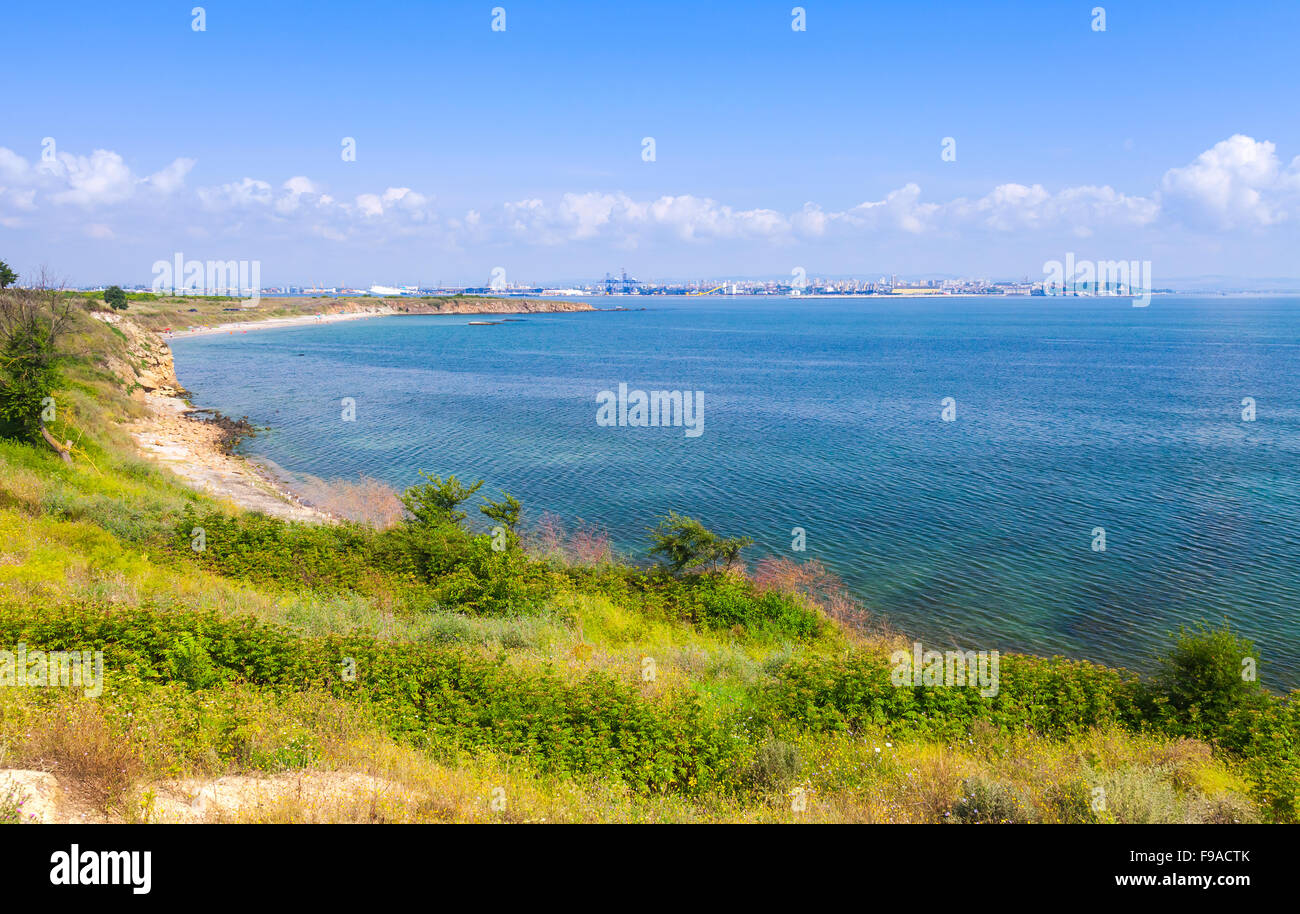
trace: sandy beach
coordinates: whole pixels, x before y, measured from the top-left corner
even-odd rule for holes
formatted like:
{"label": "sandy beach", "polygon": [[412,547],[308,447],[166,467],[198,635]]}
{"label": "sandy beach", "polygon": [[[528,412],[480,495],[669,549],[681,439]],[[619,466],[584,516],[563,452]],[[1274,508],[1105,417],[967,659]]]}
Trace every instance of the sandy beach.
{"label": "sandy beach", "polygon": [[220,431],[213,425],[189,415],[190,407],[178,397],[149,394],[146,399],[151,415],[131,425],[130,431],[142,456],[168,467],[192,487],[218,499],[228,499],[242,508],[290,520],[309,521],[329,521],[330,517],[301,503],[266,471],[240,456],[226,453],[220,445]]}
{"label": "sandy beach", "polygon": [[311,314],[284,318],[276,318],[225,323],[209,327],[199,327],[160,332],[160,336],[165,340],[206,335],[244,333],[254,329],[261,330],[330,323],[391,315],[397,313],[391,307],[383,306],[370,310],[347,312]]}

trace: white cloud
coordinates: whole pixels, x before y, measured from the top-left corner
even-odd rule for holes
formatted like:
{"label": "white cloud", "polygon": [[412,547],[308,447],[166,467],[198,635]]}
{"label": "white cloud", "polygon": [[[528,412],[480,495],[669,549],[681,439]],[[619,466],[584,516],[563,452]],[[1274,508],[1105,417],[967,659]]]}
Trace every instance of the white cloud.
{"label": "white cloud", "polygon": [[197,192],[200,201],[211,210],[238,209],[267,205],[272,202],[272,187],[267,182],[246,177],[237,183],[230,183],[215,187],[200,188]]}
{"label": "white cloud", "polygon": [[196,160],[188,158],[177,158],[168,166],[145,179],[143,183],[147,184],[153,189],[164,194],[171,194],[181,189],[184,185],[185,178],[196,164]]}
{"label": "white cloud", "polygon": [[62,153],[57,156],[57,167],[49,169],[50,173],[66,180],[67,189],[54,193],[52,198],[55,203],[68,203],[88,207],[119,203],[130,197],[136,182],[129,168],[118,153],[100,149],[95,151],[88,157]]}
{"label": "white cloud", "polygon": [[420,194],[414,192],[409,188],[390,188],[385,191],[383,198],[384,205],[406,210],[414,210],[426,205],[427,198]]}
{"label": "white cloud", "polygon": [[1293,161],[1289,169],[1283,172],[1273,143],[1237,134],[1205,151],[1187,166],[1170,169],[1163,177],[1162,188],[1167,204],[1176,214],[1190,222],[1223,229],[1270,226],[1286,218],[1297,186],[1300,182],[1300,159]]}
{"label": "white cloud", "polygon": [[767,209],[734,210],[711,199],[684,195],[660,197],[648,206],[649,217],[655,225],[670,227],[682,240],[729,238],[774,239],[787,236],[790,230],[790,223],[787,217],[773,210]]}
{"label": "white cloud", "polygon": [[31,167],[26,160],[8,148],[0,147],[0,180],[17,183],[25,182],[31,172]]}
{"label": "white cloud", "polygon": [[388,187],[382,195],[372,194],[362,194],[355,197],[356,208],[363,216],[373,218],[382,216],[386,213],[400,213],[411,217],[418,221],[426,217],[425,209],[429,203],[429,198],[406,187]]}
{"label": "white cloud", "polygon": [[368,217],[376,217],[383,215],[383,206],[381,198],[377,195],[373,194],[364,194],[356,196],[356,205],[361,214]]}
{"label": "white cloud", "polygon": [[[30,189],[23,191],[15,189],[8,191],[7,195],[13,207],[19,210],[28,211],[34,211],[36,207],[35,203],[36,189]],[[0,188],[0,193],[4,192],[5,188]]]}
{"label": "white cloud", "polygon": [[316,194],[320,192],[317,186],[311,180],[304,176],[295,176],[287,180],[281,187],[291,195]]}
{"label": "white cloud", "polygon": [[15,205],[28,210],[36,209],[36,195],[38,191],[54,204],[70,204],[88,208],[121,204],[131,199],[140,185],[163,195],[175,193],[183,187],[185,177],[195,164],[194,159],[178,158],[161,170],[145,178],[137,178],[119,153],[100,149],[86,156],[63,153],[33,165],[8,148],[0,147],[0,179],[13,185],[7,188]]}
{"label": "white cloud", "polygon": [[[504,204],[500,224],[510,235],[521,241],[546,244],[580,241],[610,235],[622,240],[634,240],[642,234],[663,233],[688,241],[728,238],[777,238],[790,234],[790,219],[776,211],[767,209],[735,210],[714,200],[690,195],[664,196],[648,201],[636,201],[623,193],[565,193],[555,206],[537,198]],[[465,220],[479,226],[486,224],[480,213],[472,210]]]}
{"label": "white cloud", "polygon": [[897,229],[910,234],[918,234],[933,226],[933,221],[942,209],[938,204],[920,202],[921,189],[916,183],[910,183],[889,193],[883,200],[865,202],[842,214],[832,214],[832,220],[852,226],[875,230]]}
{"label": "white cloud", "polygon": [[[438,212],[433,196],[403,185],[335,197],[310,176],[296,175],[277,183],[252,177],[217,185],[188,188],[185,182],[197,163],[181,157],[145,178],[136,177],[119,154],[99,149],[87,156],[60,154],[53,161],[34,163],[0,146],[0,222],[11,227],[32,225],[32,214],[107,238],[109,224],[138,236],[137,226],[160,231],[202,233],[206,238],[238,237],[255,243],[294,236],[380,243],[412,236],[448,250],[503,243],[549,246],[594,242],[629,248],[645,243],[707,244],[724,241],[785,245],[795,242],[836,243],[934,237],[949,240],[970,234],[1027,241],[1044,233],[1072,233],[1079,236],[1157,228],[1191,228],[1217,240],[1229,230],[1262,231],[1300,212],[1300,157],[1284,168],[1272,143],[1238,135],[1215,145],[1184,166],[1167,170],[1159,186],[1145,195],[1128,194],[1108,185],[1083,185],[1052,189],[1041,183],[1003,183],[978,196],[928,201],[920,184],[912,182],[847,208],[828,209],[811,200],[792,212],[763,207],[737,208],[710,197],[689,194],[633,195],[597,190],[479,205],[460,213]],[[113,211],[113,219],[99,219],[89,227],[41,209],[45,201]]]}
{"label": "white cloud", "polygon": [[293,176],[282,184],[283,195],[275,201],[275,210],[282,215],[288,215],[298,210],[302,204],[304,197],[316,199],[318,207],[320,203],[320,188],[306,176]]}

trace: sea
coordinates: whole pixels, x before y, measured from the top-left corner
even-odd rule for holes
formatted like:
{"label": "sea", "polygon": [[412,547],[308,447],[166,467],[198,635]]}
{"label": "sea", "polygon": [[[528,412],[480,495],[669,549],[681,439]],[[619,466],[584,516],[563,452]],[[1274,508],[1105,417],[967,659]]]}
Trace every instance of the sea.
{"label": "sea", "polygon": [[[1300,686],[1300,297],[1156,295],[1145,308],[1126,298],[976,297],[595,297],[592,304],[630,310],[524,315],[486,326],[482,316],[398,316],[174,339],[177,375],[195,403],[266,428],[241,446],[288,476],[374,477],[400,489],[417,482],[419,472],[484,481],[483,494],[521,498],[527,518],[597,526],[631,560],[647,561],[648,531],[670,510],[694,516],[719,533],[753,537],[744,558],[817,559],[840,577],[871,613],[927,647],[1057,654],[1145,671],[1181,627],[1228,625],[1256,642],[1261,682],[1278,691]],[[697,425],[636,425],[635,391],[676,391],[700,408]]]}

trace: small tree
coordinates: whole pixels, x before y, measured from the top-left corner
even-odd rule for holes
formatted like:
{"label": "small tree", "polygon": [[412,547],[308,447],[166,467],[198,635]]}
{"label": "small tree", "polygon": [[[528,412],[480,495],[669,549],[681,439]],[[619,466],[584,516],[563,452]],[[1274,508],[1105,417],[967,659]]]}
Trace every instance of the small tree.
{"label": "small tree", "polygon": [[4,289],[16,282],[18,277],[6,262],[0,261],[0,289]]}
{"label": "small tree", "polygon": [[522,506],[520,501],[507,493],[502,492],[503,499],[497,503],[485,498],[484,503],[480,508],[482,514],[511,530],[515,530],[519,524]]}
{"label": "small tree", "polygon": [[41,280],[37,288],[0,291],[0,433],[34,441],[43,436],[68,461],[67,453],[44,428],[47,404],[58,381],[57,365],[59,341],[71,321],[72,299],[63,300]]}
{"label": "small tree", "polygon": [[736,562],[742,549],[752,544],[752,539],[745,537],[724,538],[709,530],[698,520],[672,512],[650,533],[654,545],[649,552],[663,558],[672,572],[716,570],[720,562],[728,569]]}
{"label": "small tree", "polygon": [[125,310],[128,306],[127,294],[119,287],[115,285],[104,291],[103,300],[115,310]]}
{"label": "small tree", "polygon": [[483,484],[482,480],[470,486],[465,486],[453,474],[444,481],[441,477],[420,473],[427,482],[408,488],[400,497],[402,503],[411,516],[414,523],[421,526],[430,527],[446,524],[457,526],[468,515],[458,510],[459,506],[469,499]]}
{"label": "small tree", "polygon": [[494,502],[484,497],[484,503],[480,508],[481,513],[504,528],[509,542],[513,543],[518,541],[517,530],[520,519],[522,506],[520,501],[510,494],[503,492],[501,501]]}

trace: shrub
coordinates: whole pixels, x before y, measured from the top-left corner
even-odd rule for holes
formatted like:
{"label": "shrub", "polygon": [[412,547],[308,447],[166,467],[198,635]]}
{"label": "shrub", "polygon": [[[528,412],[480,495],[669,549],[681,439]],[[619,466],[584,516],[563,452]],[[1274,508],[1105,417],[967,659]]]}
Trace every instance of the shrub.
{"label": "shrub", "polygon": [[673,574],[688,571],[717,570],[720,564],[729,569],[738,558],[741,550],[753,542],[749,537],[725,538],[709,530],[699,520],[670,512],[651,533],[653,544],[651,554],[661,556]]}
{"label": "shrub", "polygon": [[425,567],[425,578],[437,603],[484,615],[527,615],[545,610],[546,601],[555,593],[558,582],[554,575],[516,549],[496,551],[489,537],[460,535],[460,539],[439,541],[448,550],[437,559],[446,567],[436,571],[431,552],[421,553],[416,563]]}
{"label": "shrub", "polygon": [[[173,552],[227,577],[276,584],[305,585],[310,587],[362,589],[377,577],[392,579],[388,583],[415,582],[415,568],[403,545],[389,537],[357,524],[314,524],[291,522],[259,514],[228,515],[214,508],[201,512],[188,505],[173,531],[170,544]],[[194,550],[196,530],[202,530],[201,550]]]}
{"label": "shrub", "polygon": [[1081,777],[1072,777],[1065,780],[1051,784],[1043,791],[1044,813],[1051,815],[1053,821],[1066,824],[1078,824],[1093,823],[1097,821],[1096,814],[1092,807],[1094,798],[1091,785]]}
{"label": "shrub", "polygon": [[74,782],[83,796],[105,811],[119,803],[141,770],[141,762],[127,735],[108,721],[95,701],[77,698],[60,701],[39,727],[33,727],[27,743],[22,747],[21,754],[25,764],[49,770],[62,780]]}
{"label": "shrub", "polygon": [[1159,715],[1166,718],[1171,729],[1188,735],[1204,737],[1223,733],[1237,715],[1258,711],[1267,698],[1259,682],[1243,678],[1243,660],[1257,660],[1258,654],[1252,642],[1233,633],[1230,628],[1211,630],[1202,627],[1194,631],[1182,629],[1167,652],[1159,658],[1159,667],[1152,684],[1151,697]]}
{"label": "shrub", "polygon": [[167,651],[165,657],[171,679],[183,682],[191,689],[203,689],[215,683],[220,677],[217,669],[202,642],[193,633],[185,632],[176,638],[171,649]]}
{"label": "shrub", "polygon": [[787,559],[768,557],[758,563],[752,575],[754,586],[759,592],[774,591],[788,595],[797,595],[813,602],[828,616],[857,631],[880,630],[884,627],[878,620],[873,620],[867,610],[851,593],[840,578],[815,559],[800,563]]}
{"label": "shrub", "polygon": [[39,439],[46,420],[46,403],[58,382],[59,341],[67,332],[73,319],[71,301],[60,301],[57,294],[47,290],[21,290],[0,291],[0,434],[32,441]]}
{"label": "shrub", "polygon": [[437,527],[447,524],[456,525],[467,516],[458,510],[459,506],[473,495],[484,484],[481,480],[469,486],[464,485],[453,474],[445,480],[440,477],[421,472],[421,476],[426,479],[425,483],[410,487],[400,496],[400,500],[411,516],[411,521],[414,525],[424,527]]}
{"label": "shrub", "polygon": [[[571,680],[549,666],[514,668],[503,655],[494,658],[421,644],[384,642],[365,636],[294,637],[285,630],[243,618],[225,619],[214,613],[166,613],[150,607],[105,609],[88,603],[32,608],[0,603],[0,640],[45,650],[104,649],[106,679],[119,687],[158,682],[189,687],[186,674],[203,683],[206,665],[193,643],[200,642],[218,677],[275,692],[322,691],[364,708],[389,734],[412,745],[451,754],[464,750],[496,752],[528,758],[539,773],[568,777],[592,775],[606,776],[639,792],[701,792],[737,783],[745,748],[728,718],[706,710],[699,697],[687,690],[643,698],[638,683],[597,670]],[[296,742],[274,750],[294,755]]]}
{"label": "shrub", "polygon": [[1023,824],[1035,821],[1038,814],[1033,802],[1018,788],[1013,785],[978,777],[971,777],[963,780],[961,795],[953,805],[950,821],[967,824]]}
{"label": "shrub", "polygon": [[753,786],[763,789],[779,788],[793,780],[800,774],[801,762],[797,749],[792,745],[783,741],[769,738],[759,746],[746,774],[746,780]]}
{"label": "shrub", "polygon": [[689,595],[693,621],[708,628],[725,629],[740,627],[752,633],[807,638],[815,637],[822,631],[823,621],[816,611],[807,607],[800,598],[772,591],[757,593],[744,579],[726,575],[712,575],[702,578]]}
{"label": "shrub", "polygon": [[858,652],[836,658],[808,658],[785,664],[775,681],[760,688],[754,700],[760,711],[773,723],[785,722],[819,731],[857,731],[882,727],[895,734],[938,739],[965,737],[977,720],[1003,731],[1031,731],[1061,736],[1077,735],[1093,728],[1134,721],[1134,680],[1120,672],[1081,662],[1010,655],[1001,658],[998,694],[985,699],[976,688],[958,687],[893,686],[891,679],[892,667],[882,658]]}
{"label": "shrub", "polygon": [[1199,797],[1190,804],[1187,816],[1189,822],[1200,824],[1251,824],[1258,823],[1260,818],[1256,808],[1245,798],[1233,792],[1212,797]]}
{"label": "shrub", "polygon": [[1271,821],[1293,823],[1300,821],[1300,692],[1293,692],[1284,699],[1272,699],[1257,713],[1239,715],[1221,743],[1242,758],[1252,795],[1265,809]]}
{"label": "shrub", "polygon": [[613,553],[608,534],[603,529],[579,521],[577,529],[571,534],[567,533],[560,519],[553,514],[543,513],[539,521],[523,534],[523,546],[530,556],[538,559],[567,565],[590,566],[607,565],[613,561]]}
{"label": "shrub", "polygon": [[1186,816],[1185,805],[1175,788],[1166,779],[1161,769],[1150,766],[1132,766],[1101,773],[1096,778],[1097,784],[1102,790],[1101,798],[1103,802],[1098,817],[1122,824],[1163,824],[1183,822]]}

